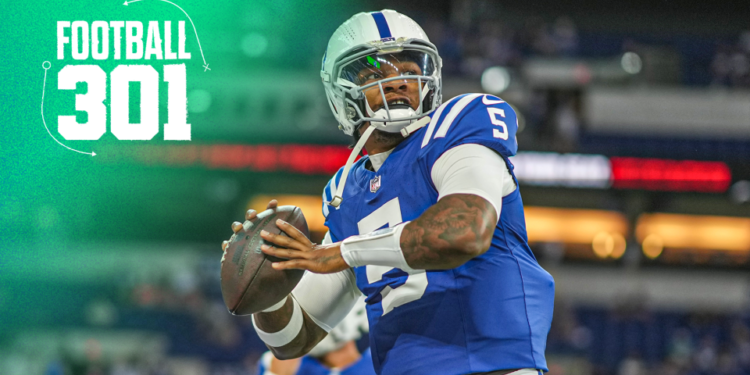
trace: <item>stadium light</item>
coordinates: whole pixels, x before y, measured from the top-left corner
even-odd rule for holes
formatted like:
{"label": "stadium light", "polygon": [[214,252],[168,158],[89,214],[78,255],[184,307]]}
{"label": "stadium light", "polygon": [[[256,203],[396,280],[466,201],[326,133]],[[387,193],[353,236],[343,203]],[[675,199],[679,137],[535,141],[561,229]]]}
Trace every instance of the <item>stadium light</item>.
{"label": "stadium light", "polygon": [[509,87],[511,80],[510,74],[506,68],[498,66],[488,67],[482,74],[481,79],[481,85],[484,91],[493,94],[499,94],[506,90]]}
{"label": "stadium light", "polygon": [[605,258],[610,257],[614,259],[618,259],[621,258],[625,251],[626,247],[626,242],[624,237],[620,233],[612,232],[601,232],[595,236],[592,242],[592,248],[595,255],[600,258]]}
{"label": "stadium light", "polygon": [[642,250],[644,254],[647,258],[653,259],[657,258],[662,252],[664,247],[664,243],[660,236],[653,234],[649,234],[642,242]]}
{"label": "stadium light", "polygon": [[612,237],[614,242],[614,246],[612,251],[609,256],[614,259],[618,259],[623,256],[627,247],[627,243],[623,235],[619,233],[609,233]]}
{"label": "stadium light", "polygon": [[[655,249],[660,245],[666,248],[739,251],[750,252],[750,218],[686,215],[656,213],[654,214],[643,214],[638,218],[636,226],[636,236],[643,245],[645,255],[654,254],[658,255]],[[650,252],[646,252],[648,246]]]}
{"label": "stadium light", "polygon": [[641,71],[642,67],[642,61],[639,55],[633,52],[627,52],[622,55],[621,61],[621,66],[625,72],[633,75],[637,74]]}
{"label": "stadium light", "polygon": [[[524,209],[526,218],[528,239],[530,243],[549,242],[555,242],[573,244],[591,245],[606,256],[624,251],[621,247],[628,229],[627,218],[621,213],[613,211],[551,208],[526,206]],[[623,238],[622,242],[613,235],[618,235]],[[603,239],[602,234],[606,235]]]}
{"label": "stadium light", "polygon": [[613,252],[615,244],[612,235],[606,232],[601,232],[595,236],[592,242],[592,248],[595,254],[600,258],[605,258],[609,256]]}

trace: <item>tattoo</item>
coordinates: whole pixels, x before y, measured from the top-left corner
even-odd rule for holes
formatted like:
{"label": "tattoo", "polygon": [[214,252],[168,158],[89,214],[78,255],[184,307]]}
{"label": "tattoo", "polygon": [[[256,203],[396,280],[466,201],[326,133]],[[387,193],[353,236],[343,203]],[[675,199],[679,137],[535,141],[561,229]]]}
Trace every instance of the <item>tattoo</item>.
{"label": "tattoo", "polygon": [[476,195],[464,194],[456,194],[445,197],[429,208],[417,219],[406,225],[401,235],[400,244],[407,263],[414,268],[423,269],[447,269],[454,268],[483,253],[488,249],[496,224],[496,215],[494,207],[486,200]]}
{"label": "tattoo", "polygon": [[327,263],[342,257],[339,255],[330,255],[328,256],[324,256],[318,259],[318,263],[323,264],[329,264]]}

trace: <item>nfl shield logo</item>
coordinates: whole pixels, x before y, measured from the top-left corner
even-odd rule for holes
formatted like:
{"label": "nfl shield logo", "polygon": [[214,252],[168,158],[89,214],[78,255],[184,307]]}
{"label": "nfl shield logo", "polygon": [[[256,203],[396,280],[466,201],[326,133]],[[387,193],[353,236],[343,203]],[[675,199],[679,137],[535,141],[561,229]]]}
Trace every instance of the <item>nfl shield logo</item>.
{"label": "nfl shield logo", "polygon": [[376,191],[380,188],[381,182],[381,176],[377,176],[371,180],[370,183],[370,191],[373,193],[378,192]]}

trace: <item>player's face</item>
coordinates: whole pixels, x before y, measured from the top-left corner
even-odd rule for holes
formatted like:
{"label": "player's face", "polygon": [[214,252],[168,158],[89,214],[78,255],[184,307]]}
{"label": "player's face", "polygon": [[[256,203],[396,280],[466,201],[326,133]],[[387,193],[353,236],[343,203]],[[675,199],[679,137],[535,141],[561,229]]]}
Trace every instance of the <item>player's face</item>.
{"label": "player's face", "polygon": [[[358,75],[358,80],[362,86],[384,79],[401,76],[411,76],[422,75],[422,70],[418,64],[412,61],[399,59],[398,56],[388,55],[378,59],[373,65],[361,69]],[[415,79],[406,79],[402,80],[394,80],[383,83],[383,93],[390,109],[397,108],[401,106],[408,106],[416,110],[419,105],[419,82]],[[364,91],[371,110],[376,111],[384,107],[383,97],[378,86],[374,86]]]}

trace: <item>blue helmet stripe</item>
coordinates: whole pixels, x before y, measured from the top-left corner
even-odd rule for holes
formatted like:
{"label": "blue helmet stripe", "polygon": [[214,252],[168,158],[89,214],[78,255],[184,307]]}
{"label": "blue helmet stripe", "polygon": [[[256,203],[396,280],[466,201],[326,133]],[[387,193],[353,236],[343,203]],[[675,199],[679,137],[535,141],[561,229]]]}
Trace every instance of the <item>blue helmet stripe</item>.
{"label": "blue helmet stripe", "polygon": [[392,36],[391,32],[385,17],[381,12],[374,12],[370,14],[373,16],[373,17],[377,26],[381,39],[386,38],[391,38]]}

